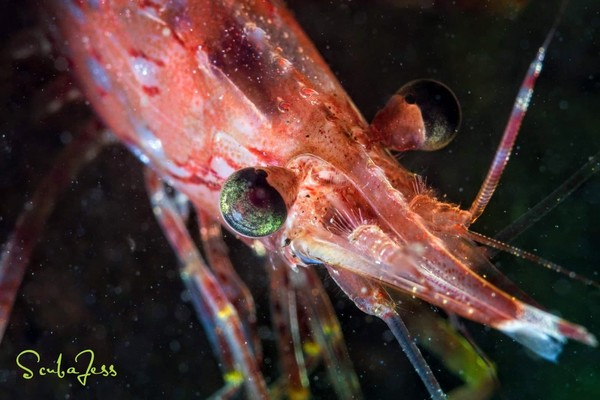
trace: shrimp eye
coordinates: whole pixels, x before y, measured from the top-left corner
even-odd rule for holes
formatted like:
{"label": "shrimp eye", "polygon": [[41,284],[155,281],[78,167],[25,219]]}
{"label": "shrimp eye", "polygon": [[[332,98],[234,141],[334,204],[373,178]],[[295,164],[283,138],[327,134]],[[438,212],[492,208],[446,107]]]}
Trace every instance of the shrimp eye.
{"label": "shrimp eye", "polygon": [[437,81],[424,79],[412,81],[405,85],[391,98],[383,109],[377,113],[371,125],[375,137],[379,139],[385,146],[397,151],[418,150],[431,151],[441,149],[451,142],[458,130],[462,117],[459,103],[456,97],[448,87]]}
{"label": "shrimp eye", "polygon": [[284,200],[280,193],[267,180],[267,171],[251,167],[239,170],[231,175],[222,186],[220,197],[220,209],[224,219],[234,231],[242,235],[250,237],[264,237],[276,232],[285,222],[287,215],[287,208]]}

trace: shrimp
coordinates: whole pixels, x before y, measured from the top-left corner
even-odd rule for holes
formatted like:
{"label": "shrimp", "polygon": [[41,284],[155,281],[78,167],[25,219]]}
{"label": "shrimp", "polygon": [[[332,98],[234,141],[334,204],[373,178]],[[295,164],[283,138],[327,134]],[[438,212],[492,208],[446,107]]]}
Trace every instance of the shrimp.
{"label": "shrimp", "polygon": [[[355,216],[357,215],[351,213],[347,215],[350,215],[350,220],[367,221],[368,218],[374,218],[374,215],[369,215],[366,211],[364,215]],[[294,104],[286,104],[286,102],[278,102],[277,105],[281,107],[285,112],[290,113],[294,112],[292,108],[292,110],[286,110],[284,109],[288,106],[293,108]],[[140,245],[141,244],[137,243],[137,240],[131,240],[127,242],[135,255],[135,249],[137,249]],[[148,346],[147,341],[148,340],[140,340],[139,345],[140,346],[147,351],[148,351],[147,346]],[[140,274],[146,274],[146,270],[152,261],[148,260],[143,264],[147,264],[145,265],[144,270],[140,270]],[[87,262],[83,265],[85,265],[85,269],[88,270],[94,268],[93,264],[88,262]],[[98,297],[96,296],[91,296],[91,299],[87,300],[93,304],[95,303],[94,297]],[[380,232],[375,230],[370,233],[373,235],[380,235]],[[148,293],[149,297],[154,297],[153,290],[149,290],[150,293]],[[178,344],[172,344],[172,342],[168,343],[171,347],[171,343],[173,348],[177,348]],[[346,225],[351,224],[356,222],[349,221],[346,221]],[[353,229],[357,232],[359,227],[355,226],[354,225]],[[369,232],[365,230],[365,237],[368,237]],[[343,220],[345,214],[341,213],[339,214]],[[304,260],[307,261],[307,264],[313,264],[309,262],[310,260]],[[123,257],[124,256],[120,255],[119,254],[118,259]],[[312,259],[313,262],[315,261],[319,262],[319,260]],[[179,189],[183,192],[185,193],[185,191],[180,188],[177,189]],[[165,269],[168,264],[166,262],[165,264]],[[158,311],[158,314],[161,315],[161,311]],[[289,247],[294,244],[293,241],[292,242]],[[252,268],[254,267],[248,266],[248,268]],[[119,287],[119,285],[115,285],[115,287]],[[206,379],[210,381],[210,380],[211,379],[207,378]],[[121,156],[120,152],[119,154],[118,152],[119,156]],[[308,257],[305,254],[304,257]],[[96,267],[101,269],[103,269],[100,267]],[[303,268],[308,268],[306,267],[300,267]],[[286,115],[284,114],[282,113],[282,115]],[[313,268],[315,267],[311,267],[309,268]],[[204,366],[200,367],[204,368]],[[117,235],[119,235],[118,232]],[[123,235],[122,232],[121,235]],[[199,329],[198,327],[197,330]],[[389,343],[388,346],[389,348]]]}

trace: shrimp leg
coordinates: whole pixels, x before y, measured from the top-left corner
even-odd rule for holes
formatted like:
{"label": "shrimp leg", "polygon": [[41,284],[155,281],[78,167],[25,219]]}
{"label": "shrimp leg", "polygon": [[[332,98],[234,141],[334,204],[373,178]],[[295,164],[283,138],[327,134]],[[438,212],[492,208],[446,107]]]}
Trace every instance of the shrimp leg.
{"label": "shrimp leg", "polygon": [[442,400],[447,398],[410,334],[406,326],[396,310],[394,301],[381,285],[361,276],[326,265],[330,275],[338,285],[355,304],[359,309],[367,314],[375,316],[383,320],[392,332],[426,387],[432,400]]}
{"label": "shrimp leg", "polygon": [[409,330],[413,335],[421,347],[428,351],[444,364],[447,370],[463,380],[464,384],[448,393],[448,398],[452,400],[482,400],[490,398],[497,386],[495,369],[492,363],[483,357],[471,342],[457,332],[448,321],[432,311],[428,306],[418,300],[414,300],[406,296],[401,296],[402,308],[402,316]]}
{"label": "shrimp leg", "polygon": [[4,246],[0,255],[0,343],[7,327],[11,310],[14,304],[19,287],[22,281],[34,247],[43,231],[46,222],[53,210],[59,196],[75,177],[83,166],[95,158],[103,146],[111,142],[111,136],[106,132],[100,132],[95,121],[86,126],[83,132],[74,139],[60,154],[50,170],[42,181],[18,218],[15,229]]}
{"label": "shrimp leg", "polygon": [[190,236],[183,220],[166,192],[162,181],[153,171],[146,168],[146,184],[155,215],[176,253],[181,263],[180,275],[183,281],[192,294],[197,313],[205,325],[205,329],[209,336],[214,332],[218,341],[213,341],[214,352],[221,355],[221,359],[227,359],[228,353],[233,358],[228,370],[224,372],[224,378],[226,385],[219,393],[232,394],[242,382],[243,376],[249,398],[257,399],[265,399],[269,398],[267,387],[255,357],[250,348],[246,345],[249,341],[237,311],[227,297],[219,283],[202,258]]}
{"label": "shrimp leg", "polygon": [[[297,293],[290,279],[289,269],[280,258],[274,256],[268,266],[270,281],[270,298],[272,321],[278,348],[281,370],[281,384],[276,384],[275,388],[280,395],[292,399],[308,399],[310,395],[309,382],[302,342],[302,337],[299,318],[298,298]],[[320,355],[318,351],[314,353],[309,352],[308,357],[312,356],[318,359]]]}
{"label": "shrimp leg", "polygon": [[229,300],[235,308],[240,318],[247,336],[251,339],[252,350],[256,359],[259,365],[262,359],[262,353],[261,344],[256,331],[256,323],[257,323],[255,302],[249,289],[237,274],[229,258],[227,246],[223,240],[221,226],[219,222],[212,218],[202,210],[198,210],[198,220],[200,228],[200,238],[203,249],[206,255],[207,261],[224,292]]}
{"label": "shrimp leg", "polygon": [[[306,321],[310,325],[312,336],[323,354],[329,377],[339,397],[343,399],[349,398],[356,399],[362,398],[359,382],[355,372],[347,350],[340,325],[332,305],[319,277],[313,269],[307,268],[299,268],[297,274],[288,268],[289,273],[296,287],[302,291],[298,296],[300,305],[299,309],[303,312]],[[305,353],[308,349],[304,345]]]}
{"label": "shrimp leg", "polygon": [[362,395],[357,377],[347,351],[340,326],[332,306],[319,278],[314,270],[307,268],[292,269],[279,258],[273,257],[271,261],[271,297],[273,320],[282,359],[283,373],[288,382],[288,397],[293,398],[305,398],[308,394],[308,383],[307,372],[313,369],[320,360],[324,360],[329,377],[340,399],[361,399]]}

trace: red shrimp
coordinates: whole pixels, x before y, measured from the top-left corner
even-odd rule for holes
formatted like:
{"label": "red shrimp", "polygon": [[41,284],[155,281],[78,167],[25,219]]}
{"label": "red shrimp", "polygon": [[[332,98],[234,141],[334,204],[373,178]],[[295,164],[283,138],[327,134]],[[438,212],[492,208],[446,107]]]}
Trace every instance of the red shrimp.
{"label": "red shrimp", "polygon": [[[384,319],[406,347],[434,398],[444,397],[402,330],[396,310],[396,292],[418,297],[447,311],[504,331],[551,360],[558,354],[564,336],[594,345],[592,334],[518,301],[470,270],[486,263],[466,229],[474,218],[471,213],[438,201],[420,179],[400,167],[381,145],[399,146],[407,141],[382,137],[383,123],[368,126],[284,7],[266,2],[199,2],[191,9],[152,2],[135,3],[63,2],[55,13],[60,37],[68,39],[65,54],[79,80],[84,93],[109,129],[155,171],[148,170],[147,179],[155,211],[184,266],[182,274],[192,295],[201,298],[200,312],[216,330],[217,358],[230,361],[233,369],[224,373],[226,383],[237,385],[236,371],[246,379],[245,387],[251,397],[265,397],[273,387],[261,381],[259,344],[247,345],[253,337],[252,317],[225,292],[234,287],[229,280],[215,281],[199,269],[193,243],[185,239],[184,214],[164,189],[162,180],[187,197],[207,227],[224,216],[230,229],[251,244],[256,236],[269,253],[275,272],[287,271],[274,283],[304,276],[306,270],[326,269],[349,297],[364,311]],[[247,224],[240,210],[229,211],[227,194],[221,190],[225,182],[233,182],[231,196],[238,196],[239,184],[250,176],[260,182],[259,194],[275,188],[274,203],[283,204],[285,223],[275,231],[276,217],[255,232],[261,216]],[[292,371],[302,372],[301,362],[284,354],[283,363],[288,362]],[[353,380],[351,368],[343,367],[340,379]],[[291,381],[289,393],[305,384]],[[297,285],[304,290],[311,285],[302,280]],[[340,361],[327,363],[328,367],[346,365]],[[305,348],[305,362],[310,363],[310,352]],[[332,340],[332,347],[343,350],[343,346]],[[246,298],[240,292],[232,298]]]}

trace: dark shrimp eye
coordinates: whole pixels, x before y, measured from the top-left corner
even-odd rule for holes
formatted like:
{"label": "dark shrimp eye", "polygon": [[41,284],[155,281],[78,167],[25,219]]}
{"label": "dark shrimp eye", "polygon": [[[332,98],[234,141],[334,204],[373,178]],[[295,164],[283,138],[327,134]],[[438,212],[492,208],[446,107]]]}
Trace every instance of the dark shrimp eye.
{"label": "dark shrimp eye", "polygon": [[425,131],[425,138],[419,149],[430,151],[441,149],[451,142],[457,132],[461,122],[461,112],[459,103],[453,92],[445,85],[437,81],[424,79],[410,82],[402,87],[397,94],[403,97],[407,103],[414,104],[419,107],[422,115]]}
{"label": "dark shrimp eye", "polygon": [[232,174],[222,187],[220,197],[220,209],[224,219],[234,231],[242,235],[250,237],[264,237],[276,232],[285,222],[287,215],[287,210],[285,202],[281,195],[267,180],[267,171],[251,167],[242,169]]}
{"label": "dark shrimp eye", "polygon": [[371,131],[373,139],[389,149],[398,151],[421,150],[431,151],[440,149],[447,145],[455,136],[461,121],[461,113],[458,101],[449,88],[439,82],[431,80],[416,80],[405,85],[398,92],[392,96],[384,108],[377,113],[371,124]]}

